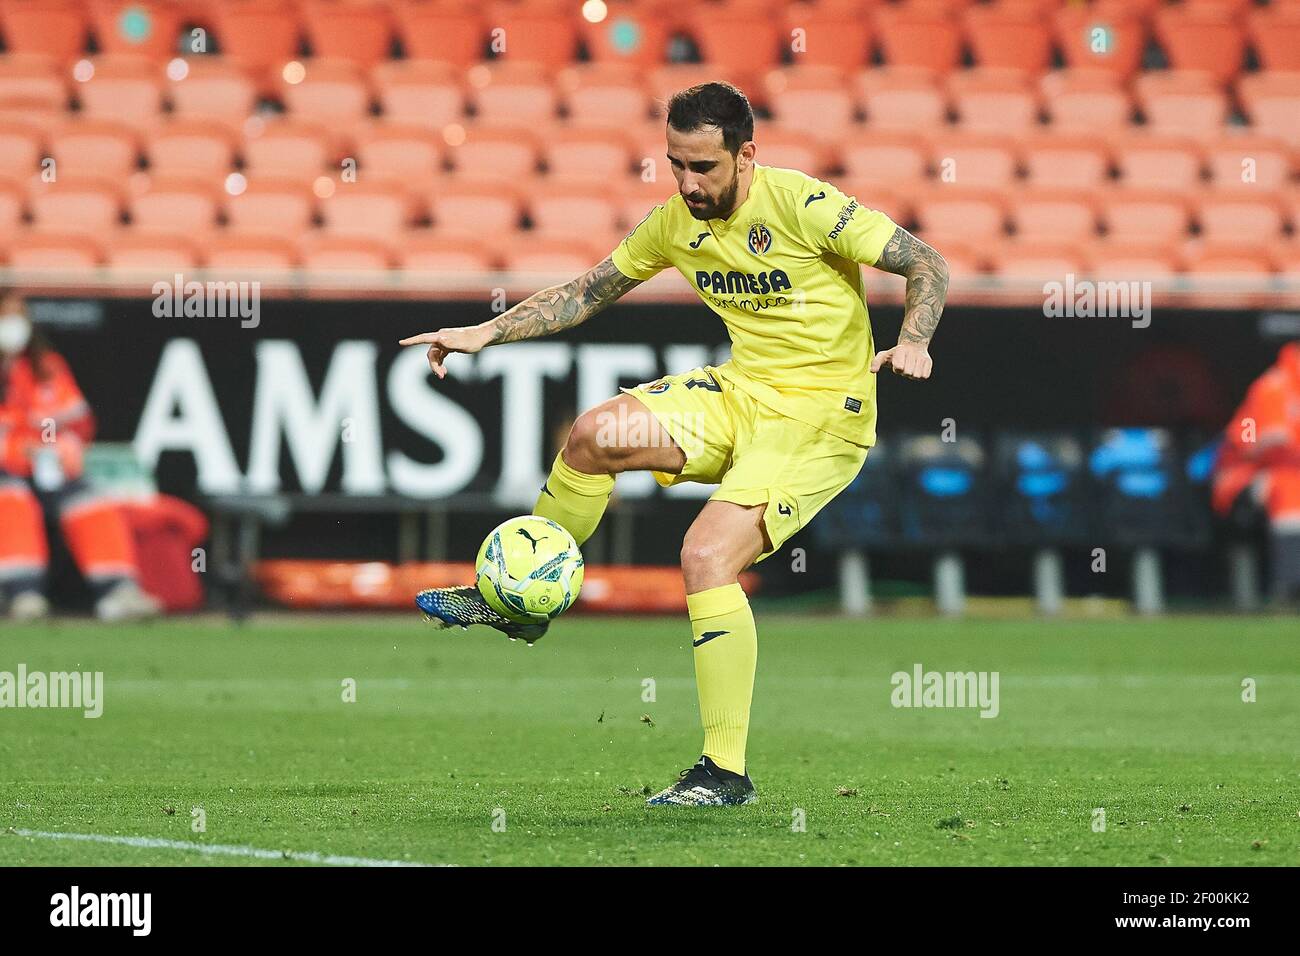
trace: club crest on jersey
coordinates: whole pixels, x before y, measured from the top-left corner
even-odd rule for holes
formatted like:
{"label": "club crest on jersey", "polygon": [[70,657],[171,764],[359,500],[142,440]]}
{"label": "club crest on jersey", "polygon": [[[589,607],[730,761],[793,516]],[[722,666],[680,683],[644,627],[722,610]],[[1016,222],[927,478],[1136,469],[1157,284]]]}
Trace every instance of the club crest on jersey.
{"label": "club crest on jersey", "polygon": [[773,238],[769,229],[761,222],[751,224],[748,234],[747,242],[750,252],[756,255],[764,255],[771,247]]}
{"label": "club crest on jersey", "polygon": [[670,387],[671,383],[664,380],[660,380],[644,387],[645,391],[650,394],[659,394],[667,391]]}

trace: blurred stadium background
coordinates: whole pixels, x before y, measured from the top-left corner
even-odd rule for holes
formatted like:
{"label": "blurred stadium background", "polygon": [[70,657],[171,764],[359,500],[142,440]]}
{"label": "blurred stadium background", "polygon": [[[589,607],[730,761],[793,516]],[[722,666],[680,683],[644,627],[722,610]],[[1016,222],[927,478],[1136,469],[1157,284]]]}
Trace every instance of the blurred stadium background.
{"label": "blurred stadium background", "polygon": [[[454,360],[446,383],[426,380],[422,353],[397,349],[399,336],[474,321],[597,262],[673,187],[658,104],[672,91],[713,78],[737,83],[758,111],[758,161],[822,176],[926,238],[946,256],[954,277],[930,384],[880,381],[880,442],[856,486],[749,581],[763,595],[860,612],[892,598],[956,612],[973,607],[964,595],[1009,597],[1051,613],[1086,595],[1099,607],[1261,606],[1275,559],[1259,509],[1218,516],[1209,507],[1220,443],[1249,387],[1300,332],[1300,2],[1228,0],[1093,2],[953,0],[669,3],[654,0],[90,2],[0,0],[0,265],[78,379],[100,423],[89,478],[145,512],[157,492],[195,503],[203,515],[133,517],[146,583],[173,607],[404,607],[417,588],[463,580],[480,537],[501,518],[527,509],[572,416],[625,385],[726,355],[725,330],[677,275],[660,275],[579,333]],[[611,515],[589,546],[588,608],[646,612],[684,607],[675,553],[704,488],[664,493],[640,475],[622,477]],[[1138,281],[1150,318],[1049,316],[1046,283]],[[205,281],[257,283],[257,317],[159,312]],[[902,280],[867,272],[877,341],[892,342],[901,316]],[[75,606],[79,584],[66,554],[55,558],[57,596]]]}

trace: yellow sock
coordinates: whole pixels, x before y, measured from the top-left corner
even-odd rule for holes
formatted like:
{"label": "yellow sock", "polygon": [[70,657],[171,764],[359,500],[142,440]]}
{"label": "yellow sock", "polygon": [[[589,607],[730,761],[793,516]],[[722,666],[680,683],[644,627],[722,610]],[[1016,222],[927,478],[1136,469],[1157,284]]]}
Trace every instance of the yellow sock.
{"label": "yellow sock", "polygon": [[694,657],[701,717],[705,732],[703,753],[724,769],[737,773],[745,773],[745,754],[757,654],[756,628],[747,597],[738,582],[686,595],[694,639]]}
{"label": "yellow sock", "polygon": [[583,544],[595,530],[606,508],[614,483],[612,475],[590,475],[577,471],[565,463],[561,452],[556,460],[532,513],[553,520],[568,531],[579,545]]}

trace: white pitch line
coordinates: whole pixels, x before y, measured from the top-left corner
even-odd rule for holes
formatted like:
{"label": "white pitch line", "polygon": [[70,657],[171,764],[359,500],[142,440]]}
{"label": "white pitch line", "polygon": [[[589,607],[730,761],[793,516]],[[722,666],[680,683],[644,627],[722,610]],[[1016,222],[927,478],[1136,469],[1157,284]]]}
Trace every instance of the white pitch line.
{"label": "white pitch line", "polygon": [[38,831],[11,827],[7,832],[14,835],[39,839],[68,840],[121,845],[142,848],[180,850],[215,856],[249,857],[258,859],[297,862],[336,866],[384,867],[422,867],[439,865],[414,862],[323,854],[310,851],[279,851],[239,845],[206,844],[158,838]]}

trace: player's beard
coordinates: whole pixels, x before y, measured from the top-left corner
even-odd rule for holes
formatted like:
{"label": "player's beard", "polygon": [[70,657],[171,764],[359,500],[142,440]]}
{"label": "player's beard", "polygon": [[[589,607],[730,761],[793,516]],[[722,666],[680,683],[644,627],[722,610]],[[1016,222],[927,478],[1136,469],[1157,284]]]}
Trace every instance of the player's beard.
{"label": "player's beard", "polygon": [[739,185],[738,170],[733,176],[733,180],[717,199],[702,207],[693,207],[688,202],[687,207],[691,215],[698,220],[707,220],[717,218],[724,218],[731,213],[734,207]]}

